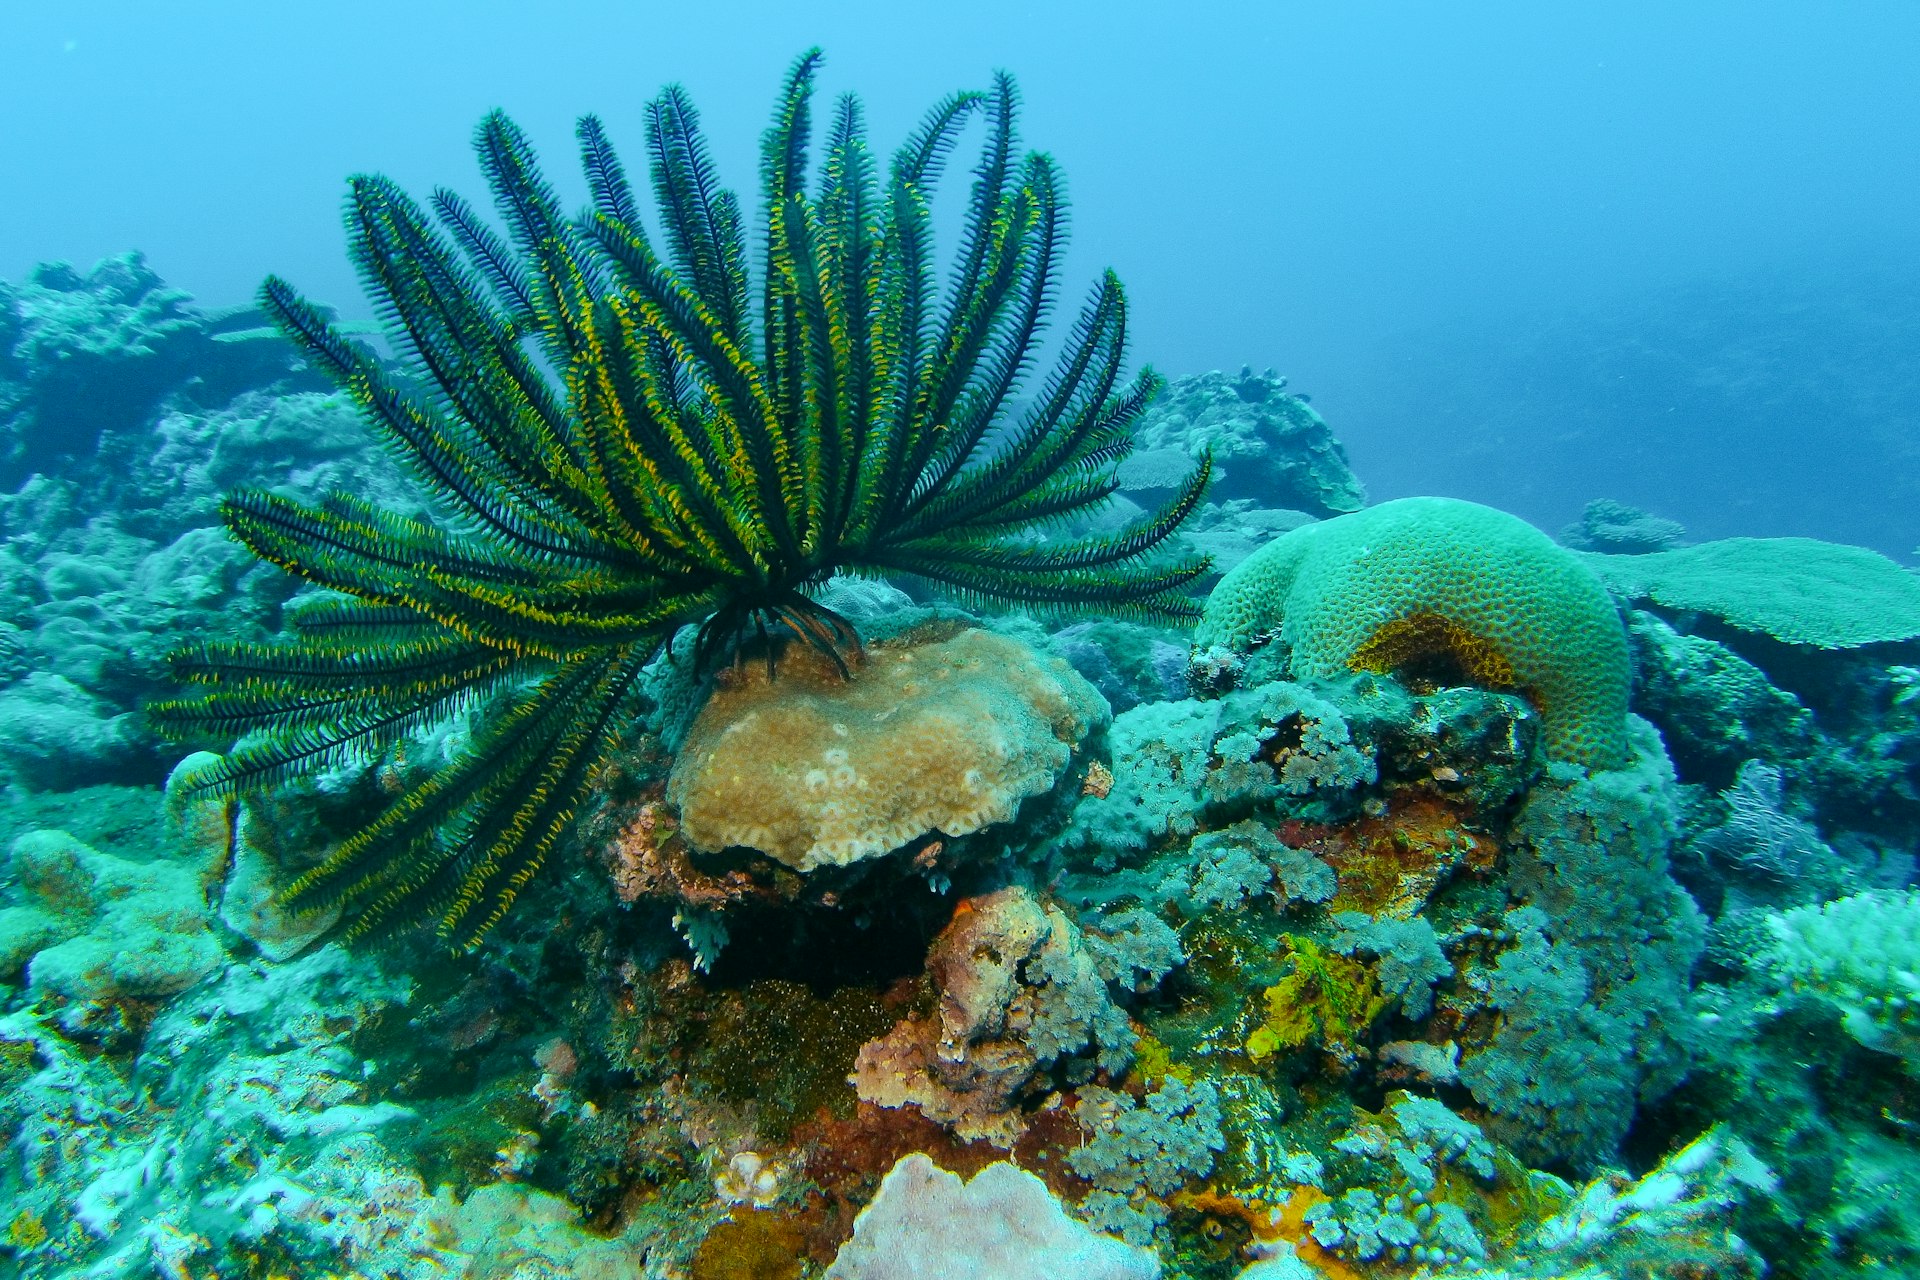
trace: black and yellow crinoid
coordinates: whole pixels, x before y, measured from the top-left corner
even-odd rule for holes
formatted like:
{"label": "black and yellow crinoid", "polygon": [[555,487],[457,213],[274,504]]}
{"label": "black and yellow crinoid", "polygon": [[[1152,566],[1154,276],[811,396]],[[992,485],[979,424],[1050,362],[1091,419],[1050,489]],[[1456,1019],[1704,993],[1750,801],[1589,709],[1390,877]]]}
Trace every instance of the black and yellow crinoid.
{"label": "black and yellow crinoid", "polygon": [[[1099,280],[1049,375],[1013,406],[1054,300],[1065,227],[1061,182],[1049,157],[1015,150],[1013,84],[940,101],[881,173],[868,151],[858,102],[838,102],[816,170],[808,175],[810,100],[818,53],[793,68],[762,146],[763,233],[748,240],[738,197],[720,187],[687,96],[670,87],[651,106],[647,125],[656,236],[596,118],[578,127],[593,204],[582,216],[564,214],[519,129],[497,112],[482,122],[476,141],[504,235],[453,193],[436,192],[431,216],[383,177],[353,178],[346,214],[353,255],[405,367],[397,374],[277,278],[265,283],[263,301],[283,330],[359,404],[438,504],[435,519],[404,518],[338,493],[312,506],[264,491],[234,493],[222,508],[230,531],[260,556],[338,595],[294,614],[292,638],[268,645],[214,645],[176,656],[180,676],[200,687],[154,711],[176,736],[253,735],[199,782],[228,793],[285,779],[325,763],[371,756],[419,727],[483,706],[469,745],[286,890],[292,904],[343,901],[357,930],[430,912],[448,940],[470,946],[499,918],[559,838],[632,719],[640,669],[678,628],[698,626],[703,657],[744,631],[772,625],[836,654],[853,632],[808,595],[834,571],[907,574],[943,583],[963,596],[1181,619],[1198,613],[1185,591],[1206,564],[1155,553],[1198,502],[1208,476],[1203,463],[1167,508],[1118,531],[1067,537],[1060,523],[1107,500],[1135,418],[1158,384],[1149,372],[1122,383],[1126,304],[1111,273]],[[928,205],[935,180],[972,115],[988,123],[957,252],[941,286]]]}

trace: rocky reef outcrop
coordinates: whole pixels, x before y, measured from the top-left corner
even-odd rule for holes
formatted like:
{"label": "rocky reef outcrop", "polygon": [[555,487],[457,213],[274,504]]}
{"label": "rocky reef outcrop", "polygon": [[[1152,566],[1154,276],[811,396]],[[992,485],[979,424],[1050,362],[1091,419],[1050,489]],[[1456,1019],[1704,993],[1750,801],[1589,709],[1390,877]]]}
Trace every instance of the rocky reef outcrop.
{"label": "rocky reef outcrop", "polygon": [[[343,945],[330,912],[290,912],[278,892],[461,747],[468,723],[419,725],[402,746],[223,802],[196,800],[186,783],[212,756],[174,760],[144,732],[139,705],[168,678],[160,655],[197,637],[271,636],[290,597],[217,530],[218,494],[234,485],[348,488],[400,512],[418,501],[342,408],[244,314],[206,315],[131,260],[39,273],[0,304],[0,414],[12,476],[0,506],[0,1202],[0,1267],[37,1280],[61,1276],[916,1277],[954,1266],[1200,1280],[1438,1280],[1442,1277],[1838,1276],[1916,1267],[1912,850],[1920,843],[1920,653],[1904,635],[1846,631],[1860,616],[1846,582],[1770,600],[1752,547],[1701,553],[1637,512],[1591,511],[1585,534],[1615,592],[1547,613],[1507,666],[1559,663],[1607,687],[1608,752],[1565,751],[1564,704],[1541,683],[1407,649],[1311,665],[1292,589],[1264,594],[1260,622],[1206,637],[1120,618],[1036,619],[927,606],[881,581],[821,583],[819,598],[874,639],[867,701],[817,654],[708,678],[679,653],[648,671],[647,723],[597,779],[573,835],[483,946],[457,955],[418,935]],[[1190,536],[1244,558],[1278,537],[1368,555],[1331,537],[1363,499],[1326,424],[1277,377],[1212,375],[1176,382],[1122,482],[1151,498],[1155,449],[1181,465],[1211,437],[1227,479]],[[1427,591],[1459,634],[1497,639],[1518,590]],[[1352,613],[1383,609],[1398,587],[1328,570]],[[1798,561],[1907,575],[1899,566],[1800,547]],[[1579,562],[1550,546],[1501,572]],[[1608,625],[1604,663],[1568,637]]]}

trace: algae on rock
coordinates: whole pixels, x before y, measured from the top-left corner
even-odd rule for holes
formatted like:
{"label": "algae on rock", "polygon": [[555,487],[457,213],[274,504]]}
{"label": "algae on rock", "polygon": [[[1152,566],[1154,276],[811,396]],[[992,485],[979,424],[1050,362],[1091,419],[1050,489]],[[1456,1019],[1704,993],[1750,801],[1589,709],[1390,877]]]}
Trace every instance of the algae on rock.
{"label": "algae on rock", "polygon": [[78,1001],[163,998],[184,990],[214,970],[225,954],[210,926],[201,873],[191,866],[165,861],[137,863],[92,849],[62,831],[33,831],[15,839],[8,864],[16,904],[0,911],[0,973],[13,974],[25,968],[28,988]]}

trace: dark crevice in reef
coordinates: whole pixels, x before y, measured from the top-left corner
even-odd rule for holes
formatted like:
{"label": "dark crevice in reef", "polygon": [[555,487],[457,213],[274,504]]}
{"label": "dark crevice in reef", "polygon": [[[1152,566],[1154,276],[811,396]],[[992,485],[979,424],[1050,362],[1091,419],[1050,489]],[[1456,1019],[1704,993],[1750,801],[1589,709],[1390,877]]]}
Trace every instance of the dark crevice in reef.
{"label": "dark crevice in reef", "polygon": [[951,916],[956,898],[933,894],[916,880],[905,887],[893,886],[895,897],[867,904],[856,899],[833,908],[748,907],[728,916],[729,942],[713,965],[709,980],[715,987],[741,987],[758,980],[775,978],[803,982],[821,997],[847,985],[881,988],[921,972],[929,943]]}

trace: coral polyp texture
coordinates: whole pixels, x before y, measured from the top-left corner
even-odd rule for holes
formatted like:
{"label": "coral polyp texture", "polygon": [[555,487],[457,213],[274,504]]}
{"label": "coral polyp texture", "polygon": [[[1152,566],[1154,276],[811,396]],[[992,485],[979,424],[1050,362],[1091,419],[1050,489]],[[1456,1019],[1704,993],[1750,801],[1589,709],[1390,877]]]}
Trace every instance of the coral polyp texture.
{"label": "coral polyp texture", "polygon": [[888,853],[923,835],[964,836],[1013,818],[1022,800],[1051,789],[1086,734],[1109,719],[1105,701],[1071,668],[1016,641],[976,627],[946,636],[897,640],[869,647],[846,677],[824,655],[796,651],[772,674],[750,662],[723,674],[687,734],[670,774],[668,797],[679,808],[684,834],[695,847],[711,851],[744,846],[799,870],[842,865]]}
{"label": "coral polyp texture", "polygon": [[[647,135],[663,242],[656,248],[627,175],[595,117],[578,126],[592,208],[576,217],[563,210],[520,129],[498,112],[482,121],[476,143],[505,236],[460,197],[440,191],[430,213],[384,177],[352,178],[346,218],[353,256],[405,370],[397,372],[279,278],[264,285],[263,309],[363,413],[444,514],[418,519],[341,491],[312,504],[259,488],[232,493],[221,508],[227,528],[259,557],[328,592],[277,643],[210,643],[177,654],[177,674],[196,690],[154,708],[159,724],[183,739],[257,734],[198,779],[228,794],[379,756],[422,726],[474,716],[471,742],[288,888],[295,903],[349,906],[354,930],[428,914],[451,943],[470,946],[499,920],[567,830],[638,712],[640,672],[669,636],[692,626],[702,662],[768,628],[840,661],[853,630],[811,593],[839,568],[902,573],[944,584],[965,596],[1176,621],[1197,612],[1185,589],[1207,569],[1204,557],[1156,553],[1199,503],[1210,473],[1204,456],[1156,513],[1063,538],[1060,523],[1098,513],[1116,489],[1133,422],[1161,383],[1150,371],[1123,381],[1127,304],[1110,272],[1094,286],[1046,379],[1027,383],[1058,288],[1066,209],[1053,161],[1015,147],[1013,82],[940,101],[880,175],[854,99],[837,104],[817,166],[809,166],[817,51],[794,64],[762,144],[764,226],[749,238],[739,197],[721,187],[686,93],[671,87],[650,105]],[[986,136],[944,293],[929,201],[945,162],[972,118],[984,117]]]}
{"label": "coral polyp texture", "polygon": [[1547,755],[1603,769],[1623,764],[1630,675],[1626,638],[1616,608],[1596,577],[1574,556],[1519,518],[1467,501],[1424,497],[1398,500],[1286,533],[1229,572],[1211,594],[1195,637],[1196,649],[1245,649],[1272,632],[1290,652],[1290,672],[1296,680],[1329,680],[1364,671],[1432,672],[1522,694],[1541,711]]}

